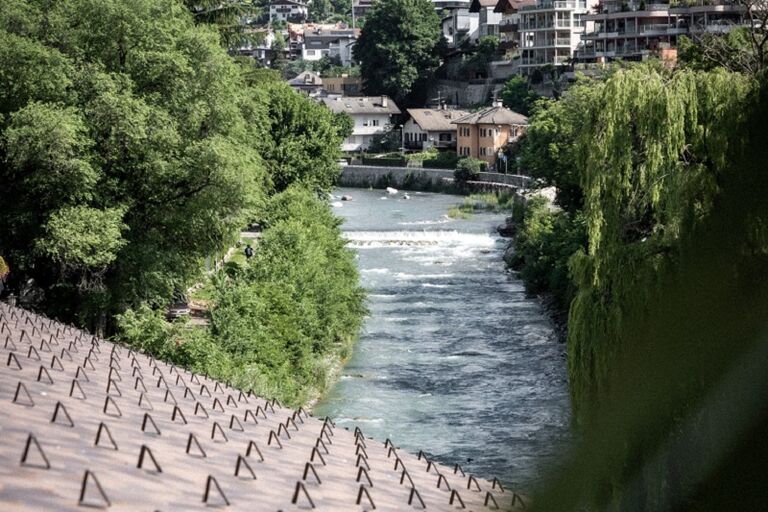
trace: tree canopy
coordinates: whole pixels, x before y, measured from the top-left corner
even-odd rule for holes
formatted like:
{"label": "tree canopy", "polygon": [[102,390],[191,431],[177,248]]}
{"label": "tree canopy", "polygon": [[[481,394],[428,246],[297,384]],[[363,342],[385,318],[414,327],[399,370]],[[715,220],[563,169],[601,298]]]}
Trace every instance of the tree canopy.
{"label": "tree canopy", "polygon": [[428,79],[439,64],[439,46],[442,40],[439,18],[435,12],[434,4],[428,0],[381,0],[376,2],[366,17],[366,24],[354,49],[355,60],[359,60],[366,93],[372,95],[388,95],[404,106],[409,106],[418,102],[419,87]]}
{"label": "tree canopy", "polygon": [[252,80],[252,70],[229,57],[221,46],[218,30],[196,20],[183,4],[175,0],[67,0],[58,2],[10,0],[0,14],[0,180],[4,197],[0,204],[0,245],[13,270],[11,285],[18,287],[29,278],[47,294],[41,305],[49,314],[80,320],[94,327],[129,305],[163,303],[201,271],[203,259],[228,247],[242,226],[260,217],[268,195],[300,182],[316,191],[328,190],[336,179],[341,134],[331,113],[272,80]]}

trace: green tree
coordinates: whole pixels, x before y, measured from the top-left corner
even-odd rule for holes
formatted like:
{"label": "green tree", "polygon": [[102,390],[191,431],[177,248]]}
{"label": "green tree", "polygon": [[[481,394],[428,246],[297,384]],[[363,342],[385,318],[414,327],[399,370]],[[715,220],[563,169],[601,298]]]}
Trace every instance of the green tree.
{"label": "green tree", "polygon": [[274,189],[279,192],[285,190],[291,183],[299,182],[312,189],[327,192],[336,181],[340,172],[337,162],[340,156],[342,136],[348,125],[335,123],[336,118],[330,110],[294,91],[284,83],[273,83],[266,87],[266,102],[268,121],[264,144],[261,153],[273,181]]}
{"label": "green tree", "polygon": [[760,509],[765,501],[766,415],[766,320],[768,313],[768,232],[768,175],[764,172],[767,149],[765,140],[768,100],[765,78],[723,71],[664,74],[643,67],[615,73],[593,102],[583,127],[584,154],[578,159],[583,178],[589,247],[572,258],[570,267],[579,290],[570,311],[568,357],[570,378],[581,439],[573,457],[535,502],[540,510],[685,510]]}
{"label": "green tree", "polygon": [[442,36],[439,19],[432,3],[427,0],[382,0],[375,3],[371,11],[367,14],[365,27],[354,49],[355,59],[360,62],[365,91],[369,95],[388,95],[403,106],[410,106],[418,103],[418,96],[424,92],[419,89],[431,75],[439,64],[438,49]]}
{"label": "green tree", "polygon": [[[0,28],[0,176],[4,194],[15,199],[0,203],[0,244],[15,270],[11,287],[31,278],[48,292],[41,307],[49,313],[88,324],[142,302],[160,306],[199,274],[203,259],[227,248],[243,224],[255,219],[273,185],[283,190],[296,178],[320,190],[330,187],[338,172],[336,162],[340,138],[331,113],[282,86],[256,81],[221,49],[219,34],[204,23],[195,25],[188,11],[174,0],[138,0],[129,6],[116,0],[69,0],[55,3],[29,3],[26,10],[15,4],[0,14],[0,26],[18,31],[14,34]],[[114,232],[84,232],[79,244],[101,239],[105,251],[119,255],[102,266],[86,264],[79,258],[93,249],[65,247],[61,219],[83,220],[121,211],[119,250],[111,250]],[[103,289],[79,285],[86,273],[99,276]],[[61,268],[78,268],[80,272],[62,272]],[[268,116],[279,119],[273,126]],[[39,249],[57,247],[53,252]]]}
{"label": "green tree", "polygon": [[333,11],[333,6],[330,0],[313,0],[309,6],[308,20],[314,22],[323,22],[330,16]]}
{"label": "green tree", "polygon": [[526,78],[518,75],[513,75],[505,84],[500,94],[503,104],[510,109],[526,116],[531,114],[535,103],[540,97],[530,87]]}
{"label": "green tree", "polygon": [[557,187],[557,204],[570,213],[574,213],[582,208],[583,200],[583,192],[581,186],[581,173],[577,165],[577,138],[581,132],[583,123],[596,96],[602,88],[602,82],[587,80],[574,85],[558,100],[539,100],[529,121],[529,126],[521,144],[519,165],[522,171],[536,178],[543,179],[546,185]]}
{"label": "green tree", "polygon": [[203,23],[215,26],[219,32],[222,46],[233,51],[249,42],[259,42],[257,38],[249,30],[249,21],[253,22],[260,16],[262,9],[258,2],[253,0],[183,0],[184,4],[193,15],[196,23]]}

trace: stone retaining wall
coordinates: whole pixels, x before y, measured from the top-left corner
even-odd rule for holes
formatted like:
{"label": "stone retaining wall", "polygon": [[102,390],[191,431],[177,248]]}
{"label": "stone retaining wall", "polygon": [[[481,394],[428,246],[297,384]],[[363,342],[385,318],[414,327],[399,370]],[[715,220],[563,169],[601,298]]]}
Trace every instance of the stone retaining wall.
{"label": "stone retaining wall", "polygon": [[[453,180],[454,171],[450,169],[439,169],[365,166],[351,165],[344,167],[340,181],[340,185],[345,187],[368,188],[384,188],[388,186],[410,190],[417,190],[452,191],[455,187]],[[519,188],[527,188],[531,179],[524,176],[493,173],[480,173],[480,181],[490,184],[502,184]]]}

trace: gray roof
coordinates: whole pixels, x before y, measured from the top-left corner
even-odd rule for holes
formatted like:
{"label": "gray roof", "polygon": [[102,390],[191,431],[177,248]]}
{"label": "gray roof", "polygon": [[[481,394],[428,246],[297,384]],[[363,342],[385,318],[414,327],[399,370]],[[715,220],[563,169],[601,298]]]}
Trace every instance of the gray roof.
{"label": "gray roof", "polygon": [[511,510],[520,497],[495,483],[434,462],[421,453],[417,456],[386,441],[368,438],[356,427],[353,432],[327,419],[314,418],[302,409],[294,410],[202,375],[196,374],[60,323],[0,302],[0,431],[3,439],[0,462],[3,471],[0,510],[19,512],[87,510],[91,508],[118,510],[208,511],[213,508],[231,511],[307,509],[338,512],[374,509],[387,511],[420,508],[443,511],[456,510],[454,490],[468,510]]}
{"label": "gray roof", "polygon": [[482,124],[505,125],[527,125],[529,121],[527,117],[504,107],[490,107],[477,112],[472,113],[453,121],[454,124]]}
{"label": "gray roof", "polygon": [[323,103],[331,110],[336,113],[340,112],[344,112],[351,115],[358,114],[400,114],[401,112],[393,100],[386,96],[377,96],[373,97],[344,97],[322,98]]}
{"label": "gray roof", "polygon": [[288,81],[289,85],[296,87],[301,87],[322,86],[322,80],[320,76],[315,73],[311,71],[304,71],[292,79]]}
{"label": "gray roof", "polygon": [[408,109],[407,111],[416,124],[424,131],[455,131],[456,127],[452,121],[468,115],[469,112],[461,110],[427,109]]}

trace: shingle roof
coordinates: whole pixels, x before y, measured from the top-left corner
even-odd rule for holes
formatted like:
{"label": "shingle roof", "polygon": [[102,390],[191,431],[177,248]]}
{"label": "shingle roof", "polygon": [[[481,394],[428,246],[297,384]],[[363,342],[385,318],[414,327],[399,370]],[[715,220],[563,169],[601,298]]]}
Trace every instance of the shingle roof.
{"label": "shingle roof", "polygon": [[476,112],[472,113],[451,122],[454,124],[491,124],[502,125],[506,124],[513,125],[527,125],[529,121],[527,117],[504,107],[492,107]]}
{"label": "shingle roof", "polygon": [[323,103],[334,112],[345,112],[351,115],[356,114],[397,114],[402,113],[392,99],[387,96],[376,96],[374,97],[330,97],[322,98]]}
{"label": "shingle roof", "polygon": [[454,131],[457,127],[450,122],[467,115],[469,112],[461,110],[425,109],[408,109],[407,112],[423,131]]}
{"label": "shingle roof", "polygon": [[396,448],[390,441],[380,442],[367,437],[357,428],[352,432],[298,410],[240,391],[232,386],[174,366],[43,317],[0,303],[0,429],[2,436],[0,455],[0,510],[28,512],[44,510],[73,511],[88,507],[119,510],[204,511],[213,506],[230,510],[293,510],[310,507],[326,511],[356,511],[368,507],[386,511],[406,510],[423,503],[429,510],[454,510],[459,499],[470,510],[508,509],[513,502],[519,504],[520,497],[494,483],[465,474],[459,467],[449,468]]}

